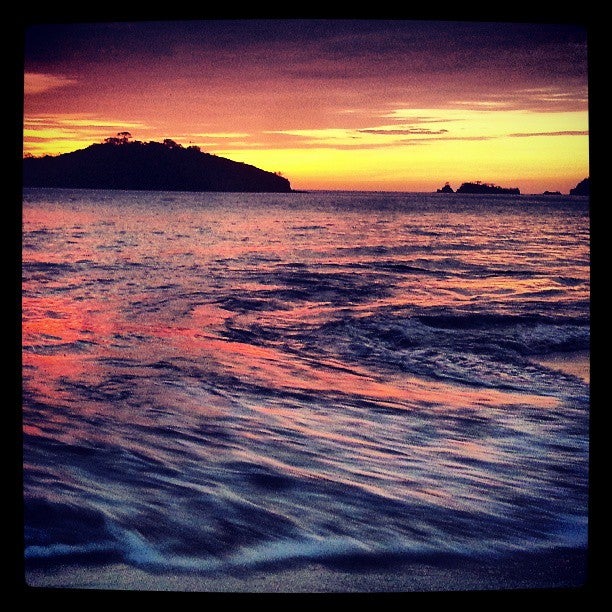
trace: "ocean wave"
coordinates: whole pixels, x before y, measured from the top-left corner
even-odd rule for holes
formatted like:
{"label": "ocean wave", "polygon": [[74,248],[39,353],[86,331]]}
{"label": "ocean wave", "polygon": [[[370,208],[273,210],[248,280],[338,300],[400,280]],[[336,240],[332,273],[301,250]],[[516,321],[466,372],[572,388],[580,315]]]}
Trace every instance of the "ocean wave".
{"label": "ocean wave", "polygon": [[585,317],[553,317],[540,314],[511,314],[478,312],[470,313],[460,313],[453,314],[424,314],[416,316],[417,320],[431,327],[446,329],[481,329],[508,328],[518,326],[550,325],[557,326],[572,325],[589,326],[589,319]]}
{"label": "ocean wave", "polygon": [[489,199],[392,194],[186,194],[63,192],[31,192],[24,210],[24,301],[23,380],[25,555],[29,568],[117,561],[148,571],[240,572],[251,568],[313,562],[345,568],[391,563],[396,559],[515,553],[559,546],[585,547],[588,492],[588,382],[537,363],[540,356],[589,349],[588,210]]}
{"label": "ocean wave", "polygon": [[[570,375],[552,374],[544,366],[531,362],[530,357],[566,352],[585,351],[590,347],[590,319],[583,317],[556,317],[537,315],[509,315],[493,313],[420,314],[413,316],[387,313],[357,318],[347,318],[325,324],[320,331],[329,345],[335,346],[342,356],[351,358],[385,370],[392,367],[421,376],[458,382],[471,385],[523,390],[534,386],[544,393],[569,392],[584,396],[584,383]],[[558,376],[564,376],[566,384],[560,392]]]}
{"label": "ocean wave", "polygon": [[[26,565],[30,567],[51,566],[58,563],[65,565],[85,563],[91,565],[123,562],[153,574],[170,572],[179,573],[214,574],[285,568],[291,565],[309,564],[314,563],[344,571],[376,569],[380,571],[404,562],[425,562],[436,566],[468,559],[484,561],[494,559],[511,559],[527,550],[521,542],[483,541],[479,543],[454,540],[409,542],[398,539],[375,544],[362,542],[352,537],[308,536],[264,540],[217,555],[202,555],[202,550],[194,550],[194,554],[186,554],[154,544],[138,531],[110,525],[108,531],[113,539],[77,544],[53,544],[27,546],[25,552]],[[530,541],[528,550],[532,553],[568,548],[586,550],[586,524],[576,527],[576,517],[568,515],[568,523],[559,527],[571,532],[570,537],[557,537],[535,543]]]}

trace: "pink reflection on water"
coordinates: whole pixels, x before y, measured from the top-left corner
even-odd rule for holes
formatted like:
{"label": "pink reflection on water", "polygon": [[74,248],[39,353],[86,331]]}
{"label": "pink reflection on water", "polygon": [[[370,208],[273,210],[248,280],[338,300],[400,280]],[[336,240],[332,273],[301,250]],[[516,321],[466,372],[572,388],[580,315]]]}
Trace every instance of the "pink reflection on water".
{"label": "pink reflection on water", "polygon": [[509,405],[520,405],[529,404],[543,408],[551,408],[559,405],[556,398],[526,393],[510,392],[493,389],[474,389],[410,376],[386,378],[373,375],[365,369],[354,366],[347,367],[334,361],[321,359],[314,360],[289,358],[281,349],[259,346],[202,335],[189,328],[157,330],[182,349],[201,352],[214,357],[215,361],[230,370],[236,377],[256,381],[271,388],[279,387],[289,390],[356,395],[400,408],[425,403],[433,405],[431,410],[461,408],[466,406]]}
{"label": "pink reflection on water", "polygon": [[[158,210],[135,209],[118,216],[115,208],[100,212],[30,205],[24,212],[24,228],[30,232],[51,230],[46,247],[27,252],[27,262],[51,263],[74,262],[84,258],[99,264],[155,261],[156,265],[117,282],[109,271],[100,273],[112,288],[105,292],[103,283],[88,293],[81,287],[88,278],[75,271],[68,296],[24,297],[23,338],[23,361],[28,384],[38,389],[43,396],[68,402],[69,392],[61,390],[61,378],[94,385],[118,370],[101,362],[105,358],[119,358],[144,364],[186,356],[214,372],[228,371],[237,378],[274,388],[340,397],[344,395],[373,400],[401,411],[423,405],[440,412],[470,407],[480,410],[502,406],[527,405],[550,410],[559,404],[556,398],[527,393],[467,387],[409,376],[379,375],[360,367],[289,353],[282,347],[257,345],[223,338],[221,332],[228,321],[247,327],[250,323],[270,323],[282,329],[304,322],[317,326],[329,319],[339,306],[321,302],[290,302],[275,310],[244,314],[231,312],[211,303],[189,304],[189,313],[182,312],[185,302],[133,317],[129,302],[156,302],[158,295],[149,288],[171,282],[194,289],[219,282],[225,295],[247,296],[287,288],[279,282],[267,284],[247,276],[234,279],[235,272],[273,270],[276,262],[305,264],[312,269],[323,263],[327,272],[350,269],[355,280],[374,262],[385,261],[437,271],[440,275],[407,274],[393,284],[383,271],[376,280],[390,292],[350,306],[352,316],[366,316],[385,306],[458,307],[482,300],[522,300],[534,293],[554,291],[559,286],[547,279],[496,275],[494,271],[530,262],[533,257],[548,257],[550,276],[558,259],[558,275],[567,274],[566,259],[585,257],[583,246],[568,239],[565,251],[548,245],[544,226],[513,217],[498,216],[496,227],[489,227],[482,217],[443,219],[437,214],[413,213],[397,217],[376,213],[371,216],[310,211],[265,215],[245,209],[243,214],[203,209],[193,212],[174,211],[170,230],[167,217]],[[198,399],[184,401],[185,392],[169,386],[141,384],[140,393],[153,402],[164,396],[166,402],[198,409]],[[532,240],[534,252],[514,253],[512,239]],[[188,265],[197,264],[203,270],[217,269],[216,278],[204,274],[191,278]],[[481,264],[492,271],[490,276],[469,277],[469,268]],[[444,276],[451,264],[468,270],[464,277]],[[587,283],[565,290],[587,298]],[[36,279],[24,282],[24,289],[36,286]],[[263,411],[281,410],[275,405],[259,407]],[[296,224],[317,229],[294,230]],[[250,259],[260,255],[261,266]],[[125,246],[110,249],[121,240]],[[145,379],[145,366],[138,373]]]}
{"label": "pink reflection on water", "polygon": [[44,435],[43,431],[38,427],[37,426],[29,425],[24,425],[23,428],[23,432],[28,435],[35,436],[40,436]]}

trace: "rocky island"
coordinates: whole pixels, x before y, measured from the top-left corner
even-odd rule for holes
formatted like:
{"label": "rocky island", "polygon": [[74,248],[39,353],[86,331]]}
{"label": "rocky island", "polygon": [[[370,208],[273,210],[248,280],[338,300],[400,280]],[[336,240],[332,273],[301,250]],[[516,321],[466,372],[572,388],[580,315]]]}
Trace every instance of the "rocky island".
{"label": "rocky island", "polygon": [[26,157],[23,161],[23,186],[28,187],[44,187],[145,190],[244,192],[292,192],[290,182],[278,174],[266,171],[253,166],[203,152],[196,146],[185,147],[168,138],[161,142],[132,141],[129,132],[120,132],[116,137],[108,138],[102,143],[90,145],[86,148],[56,156]]}
{"label": "rocky island", "polygon": [[590,194],[590,178],[585,178],[577,184],[575,188],[569,190],[570,195],[574,195],[589,196]]}
{"label": "rocky island", "polygon": [[464,182],[455,192],[447,181],[442,188],[436,190],[437,193],[450,193],[477,194],[520,194],[520,190],[517,188],[505,188],[477,181],[475,182]]}
{"label": "rocky island", "polygon": [[520,194],[520,190],[517,188],[506,188],[478,181],[474,182],[475,183],[469,182],[464,183],[457,189],[457,193],[470,194],[509,194],[516,195]]}

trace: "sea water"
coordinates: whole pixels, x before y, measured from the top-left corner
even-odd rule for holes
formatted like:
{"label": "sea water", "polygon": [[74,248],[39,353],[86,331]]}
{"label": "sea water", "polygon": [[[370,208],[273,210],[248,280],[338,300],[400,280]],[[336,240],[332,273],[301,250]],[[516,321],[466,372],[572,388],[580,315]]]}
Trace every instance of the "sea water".
{"label": "sea water", "polygon": [[589,427],[589,380],[543,365],[542,358],[589,349],[589,203],[585,198],[566,196],[464,196],[454,194],[323,192],[276,194],[145,192],[26,189],[23,196],[22,335],[23,493],[26,571],[119,562],[149,572],[202,572],[218,576],[277,563],[326,562],[399,557],[462,555],[474,558],[587,546]]}

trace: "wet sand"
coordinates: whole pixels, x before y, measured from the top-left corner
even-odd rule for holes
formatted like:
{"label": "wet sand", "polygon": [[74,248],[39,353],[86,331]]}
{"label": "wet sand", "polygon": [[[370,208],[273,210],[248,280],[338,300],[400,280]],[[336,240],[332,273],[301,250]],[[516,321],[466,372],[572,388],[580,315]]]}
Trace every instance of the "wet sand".
{"label": "wet sand", "polygon": [[533,360],[543,366],[564,372],[571,375],[581,378],[586,382],[590,384],[590,351],[581,351],[579,352],[559,353],[551,354],[541,357],[534,357]]}
{"label": "wet sand", "polygon": [[581,590],[588,587],[587,566],[587,555],[585,551],[564,549],[543,554],[523,555],[511,560],[478,561],[471,559],[454,559],[444,563],[406,562],[380,567],[331,567],[314,563],[281,569],[252,571],[223,576],[180,573],[150,573],[121,564],[112,564],[90,568],[65,566],[51,571],[39,569],[29,571],[26,584],[35,592],[41,588],[114,590],[123,591],[162,591],[218,593],[375,593],[485,591],[538,589],[565,590]]}

